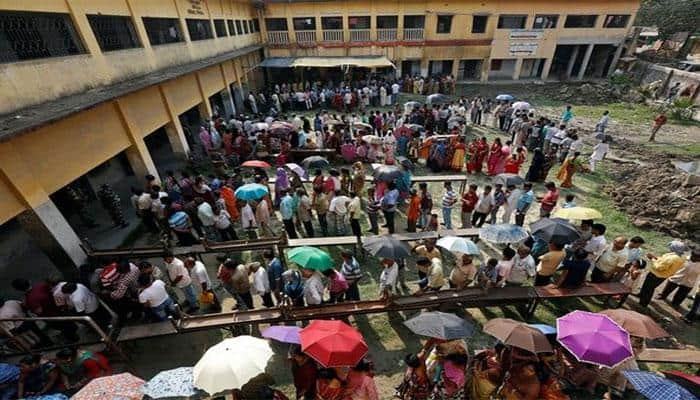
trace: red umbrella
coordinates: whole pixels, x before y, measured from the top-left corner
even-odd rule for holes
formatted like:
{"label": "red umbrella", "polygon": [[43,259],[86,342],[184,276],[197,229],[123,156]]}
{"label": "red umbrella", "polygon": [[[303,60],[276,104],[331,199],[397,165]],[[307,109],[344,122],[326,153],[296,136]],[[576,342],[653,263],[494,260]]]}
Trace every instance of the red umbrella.
{"label": "red umbrella", "polygon": [[359,331],[345,323],[341,321],[333,320],[313,320],[308,326],[300,331],[300,335],[302,351],[311,357],[325,367],[338,367],[355,366],[365,356],[368,351],[368,347]]}
{"label": "red umbrella", "polygon": [[264,161],[260,160],[248,160],[250,161],[246,161],[241,164],[241,167],[256,168],[261,168],[265,169],[267,168],[271,168],[270,164]]}

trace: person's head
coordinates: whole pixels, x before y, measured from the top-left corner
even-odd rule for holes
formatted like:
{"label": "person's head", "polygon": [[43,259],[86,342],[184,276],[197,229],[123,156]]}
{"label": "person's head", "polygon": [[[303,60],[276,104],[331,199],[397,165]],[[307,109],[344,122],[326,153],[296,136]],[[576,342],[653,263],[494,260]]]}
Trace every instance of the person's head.
{"label": "person's head", "polygon": [[138,267],[141,274],[146,274],[150,275],[153,271],[153,267],[151,263],[147,261],[143,261],[139,262]]}
{"label": "person's head", "polygon": [[263,252],[263,259],[269,261],[273,260],[274,259],[274,255],[273,251],[268,249]]}
{"label": "person's head", "polygon": [[426,248],[428,251],[432,251],[435,247],[435,240],[433,239],[426,239],[424,244]]}
{"label": "person's head", "polygon": [[607,116],[609,113],[608,109],[607,111],[606,109],[603,114],[605,116]]}
{"label": "person's head", "polygon": [[566,108],[567,111],[570,111],[572,107],[571,105],[567,105]]}
{"label": "person's head", "polygon": [[152,282],[152,276],[147,274],[140,274],[137,281],[140,288],[146,288],[150,286]]}
{"label": "person's head", "polygon": [[691,252],[690,256],[690,260],[693,262],[700,262],[700,249],[693,249]]}
{"label": "person's head", "polygon": [[477,191],[478,187],[476,184],[470,184],[469,187],[469,191],[473,193]]}
{"label": "person's head", "polygon": [[329,380],[338,379],[337,373],[336,373],[335,369],[331,368],[320,368],[317,373],[317,377],[320,379]]}
{"label": "person's head", "polygon": [[564,248],[564,244],[555,240],[551,240],[548,244],[548,249],[551,251],[560,251]]}
{"label": "person's head", "polygon": [[522,245],[518,247],[517,252],[517,253],[520,258],[524,258],[528,256],[529,255],[531,250],[530,247],[523,245]]}
{"label": "person's head", "polygon": [[581,249],[577,249],[574,254],[575,259],[581,261],[581,260],[585,260],[587,258],[588,254],[582,247]]}
{"label": "person's head", "polygon": [[629,241],[627,245],[630,248],[635,249],[641,247],[645,242],[643,238],[639,236],[633,236]]}
{"label": "person's head", "polygon": [[353,370],[360,372],[363,372],[368,373],[372,371],[373,367],[373,362],[367,357],[363,357],[358,363],[358,364],[353,367]]}
{"label": "person's head", "polygon": [[510,260],[515,256],[516,252],[515,250],[514,250],[510,247],[505,247],[502,252],[502,256],[504,260]]}
{"label": "person's head", "polygon": [[404,360],[407,366],[411,368],[419,368],[422,362],[420,358],[415,354],[407,354]]}
{"label": "person's head", "polygon": [[353,254],[351,251],[347,250],[342,250],[341,252],[341,256],[344,261],[348,262],[353,259]]}
{"label": "person's head", "polygon": [[303,277],[307,279],[311,277],[314,273],[314,270],[303,268],[301,271],[302,278]]}
{"label": "person's head", "polygon": [[77,356],[77,348],[64,348],[60,350],[55,354],[55,362],[60,365],[69,365],[73,363]]}
{"label": "person's head", "polygon": [[196,262],[195,258],[190,256],[187,256],[183,261],[186,268],[190,269],[194,267]]}
{"label": "person's head", "polygon": [[131,271],[131,263],[127,260],[121,260],[118,265],[116,271],[121,274],[125,274]]}
{"label": "person's head", "polygon": [[26,292],[30,290],[32,286],[30,282],[26,279],[22,278],[16,278],[11,282],[11,286],[16,290],[22,292]]}
{"label": "person's head", "polygon": [[40,355],[35,354],[33,355],[28,355],[22,358],[19,362],[19,367],[22,372],[27,373],[33,371],[40,366]]}
{"label": "person's head", "polygon": [[599,236],[604,235],[606,230],[606,226],[603,224],[598,223],[594,223],[591,227],[591,231],[592,235]]}
{"label": "person's head", "polygon": [[304,190],[300,188],[296,190],[296,195],[300,197],[304,196],[305,194]]}
{"label": "person's head", "polygon": [[523,185],[524,190],[527,192],[531,190],[532,188],[532,183],[528,182],[525,182]]}
{"label": "person's head", "polygon": [[503,185],[500,183],[496,183],[498,184],[494,184],[495,190],[495,191],[499,192],[502,191]]}
{"label": "person's head", "polygon": [[591,230],[594,223],[593,220],[582,220],[581,222],[580,229],[583,231],[587,231]]}
{"label": "person's head", "polygon": [[627,242],[627,238],[623,236],[617,236],[613,241],[612,248],[617,251],[624,249],[625,245]]}
{"label": "person's head", "polygon": [[426,267],[431,265],[431,261],[429,258],[422,256],[421,256],[417,258],[416,263],[417,265],[422,267]]}
{"label": "person's head", "polygon": [[484,191],[483,189],[484,194],[487,194],[491,192],[492,188],[490,185],[486,185],[485,187],[484,185]]}
{"label": "person's head", "polygon": [[556,190],[556,185],[555,183],[550,181],[545,184],[545,188],[550,191],[552,191]]}
{"label": "person's head", "polygon": [[445,190],[452,190],[452,184],[449,182],[445,182],[444,185]]}
{"label": "person's head", "polygon": [[575,197],[573,194],[567,194],[565,197],[566,202],[570,202],[569,203],[574,201]]}
{"label": "person's head", "polygon": [[490,258],[487,262],[487,266],[490,268],[496,268],[496,265],[497,267],[499,261],[495,258]]}
{"label": "person's head", "polygon": [[163,260],[167,263],[172,263],[174,259],[174,256],[172,252],[168,251],[166,251],[163,255]]}
{"label": "person's head", "polygon": [[462,264],[464,265],[468,265],[472,263],[473,262],[473,258],[472,255],[468,254],[463,254],[462,257]]}
{"label": "person's head", "polygon": [[382,258],[381,263],[382,267],[387,268],[391,267],[394,263],[395,262],[394,259],[388,258]]}
{"label": "person's head", "polygon": [[68,282],[64,284],[63,284],[61,288],[61,292],[65,294],[70,294],[74,293],[77,289],[77,284],[73,282]]}

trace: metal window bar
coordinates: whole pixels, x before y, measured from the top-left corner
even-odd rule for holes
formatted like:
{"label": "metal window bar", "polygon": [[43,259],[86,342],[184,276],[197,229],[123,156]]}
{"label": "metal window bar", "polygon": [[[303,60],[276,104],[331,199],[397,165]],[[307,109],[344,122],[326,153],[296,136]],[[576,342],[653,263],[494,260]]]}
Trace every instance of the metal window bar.
{"label": "metal window bar", "polygon": [[130,17],[124,16],[94,15],[88,15],[88,20],[100,47],[103,52],[141,47],[141,45]]}
{"label": "metal window bar", "polygon": [[351,41],[354,42],[366,42],[370,41],[370,34],[371,30],[369,29],[353,29],[355,30],[350,30]]}
{"label": "metal window bar", "polygon": [[415,41],[419,41],[424,39],[424,29],[422,28],[405,28],[403,32],[404,32],[404,40]]}
{"label": "metal window bar", "polygon": [[378,41],[393,41],[397,39],[397,29],[391,28],[393,29],[377,29],[377,37]]}
{"label": "metal window bar", "polygon": [[75,55],[85,53],[85,49],[78,35],[68,14],[55,13],[0,11],[0,62],[9,62],[52,57]]}
{"label": "metal window bar", "polygon": [[289,42],[289,35],[287,31],[269,31],[267,32],[268,36],[268,43],[273,44],[288,44]]}
{"label": "metal window bar", "polygon": [[151,45],[154,46],[180,42],[184,40],[180,30],[179,20],[174,18],[160,18],[144,17],[143,22]]}
{"label": "metal window bar", "polygon": [[323,40],[326,42],[343,42],[343,30],[341,29],[336,29],[332,30],[328,29],[330,30],[324,30],[323,33]]}
{"label": "metal window bar", "polygon": [[315,43],[316,41],[316,31],[297,31],[295,32],[296,36],[296,41],[299,43]]}
{"label": "metal window bar", "polygon": [[189,34],[192,41],[204,40],[213,38],[213,35],[210,22],[209,20],[201,19],[187,19],[186,22]]}

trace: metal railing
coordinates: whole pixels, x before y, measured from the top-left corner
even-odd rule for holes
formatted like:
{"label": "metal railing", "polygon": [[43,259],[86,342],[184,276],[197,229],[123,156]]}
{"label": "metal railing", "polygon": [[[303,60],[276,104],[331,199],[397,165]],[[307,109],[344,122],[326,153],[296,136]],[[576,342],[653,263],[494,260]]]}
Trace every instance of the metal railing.
{"label": "metal railing", "polygon": [[380,41],[392,41],[397,40],[397,29],[377,29],[377,40]]}
{"label": "metal railing", "polygon": [[267,34],[268,43],[271,44],[288,44],[289,42],[289,33],[286,31],[268,31]]}
{"label": "metal railing", "polygon": [[370,41],[370,34],[371,30],[369,29],[356,29],[354,30],[350,30],[350,40],[353,42],[366,42]]}
{"label": "metal railing", "polygon": [[404,28],[403,33],[404,37],[403,38],[404,40],[413,41],[419,41],[424,39],[424,28]]}
{"label": "metal railing", "polygon": [[312,31],[310,30],[308,31],[297,31],[295,32],[296,38],[297,43],[315,43],[316,41],[316,31]]}
{"label": "metal railing", "polygon": [[344,39],[343,30],[335,29],[337,30],[324,30],[323,33],[323,41],[328,42],[343,42]]}

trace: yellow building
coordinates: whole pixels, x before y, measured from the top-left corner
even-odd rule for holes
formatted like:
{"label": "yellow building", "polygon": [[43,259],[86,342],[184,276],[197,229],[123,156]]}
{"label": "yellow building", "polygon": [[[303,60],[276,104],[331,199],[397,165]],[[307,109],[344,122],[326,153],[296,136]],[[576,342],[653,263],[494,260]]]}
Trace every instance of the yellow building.
{"label": "yellow building", "polygon": [[266,57],[336,56],[384,55],[397,66],[397,75],[419,75],[451,74],[461,81],[480,80],[555,79],[601,77],[609,73],[622,51],[622,44],[639,6],[638,0],[612,2],[599,0],[583,1],[551,0],[519,1],[480,1],[462,0],[440,1],[388,1],[384,0],[356,1],[293,1],[271,0],[265,2],[260,14],[264,20],[260,27],[267,42]]}

